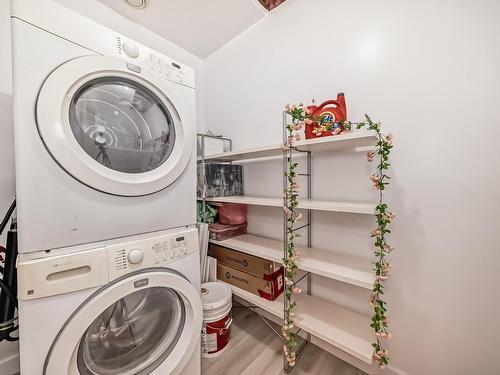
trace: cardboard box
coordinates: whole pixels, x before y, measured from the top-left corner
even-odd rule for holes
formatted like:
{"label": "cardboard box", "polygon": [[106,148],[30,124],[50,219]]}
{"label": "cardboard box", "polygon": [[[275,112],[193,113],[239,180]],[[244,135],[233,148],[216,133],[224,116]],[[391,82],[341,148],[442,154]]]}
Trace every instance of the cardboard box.
{"label": "cardboard box", "polygon": [[278,270],[274,279],[270,281],[260,278],[229,266],[222,263],[218,263],[217,268],[217,278],[222,281],[240,288],[254,294],[271,301],[275,300],[283,291],[283,269]]}
{"label": "cardboard box", "polygon": [[282,268],[282,264],[251,255],[214,244],[210,244],[209,254],[220,262],[232,267],[238,269],[255,276],[267,280],[272,280],[272,275],[277,271]]}

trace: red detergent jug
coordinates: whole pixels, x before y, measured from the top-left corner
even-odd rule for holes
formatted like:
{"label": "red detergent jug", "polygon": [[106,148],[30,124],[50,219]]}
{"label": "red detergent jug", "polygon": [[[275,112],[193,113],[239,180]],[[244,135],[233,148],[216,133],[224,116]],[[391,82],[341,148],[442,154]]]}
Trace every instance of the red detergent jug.
{"label": "red detergent jug", "polygon": [[335,135],[334,130],[339,127],[341,131],[345,130],[341,124],[341,122],[347,120],[347,110],[344,93],[337,93],[337,100],[328,100],[318,106],[311,105],[307,107],[314,118],[321,118],[323,124],[327,123],[334,124],[334,129],[317,134],[312,131],[321,125],[317,122],[310,124],[306,124],[305,129],[305,135],[306,139],[316,138],[321,137]]}

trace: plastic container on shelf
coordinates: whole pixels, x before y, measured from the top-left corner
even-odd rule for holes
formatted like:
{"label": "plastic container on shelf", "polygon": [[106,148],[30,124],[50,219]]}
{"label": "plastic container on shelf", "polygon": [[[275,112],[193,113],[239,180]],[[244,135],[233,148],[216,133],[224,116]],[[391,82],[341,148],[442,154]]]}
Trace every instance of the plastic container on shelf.
{"label": "plastic container on shelf", "polygon": [[230,225],[218,223],[213,223],[209,225],[209,237],[211,240],[222,241],[234,237],[248,233],[247,232],[247,222],[239,225]]}
{"label": "plastic container on shelf", "polygon": [[223,203],[219,208],[218,212],[219,214],[219,221],[221,224],[240,225],[246,223],[247,213],[247,205],[243,204],[235,203]]}
{"label": "plastic container on shelf", "polygon": [[209,282],[201,285],[201,296],[203,308],[203,322],[201,340],[202,356],[206,358],[212,358],[221,354],[227,349],[230,338],[230,328],[232,321],[232,316],[231,312],[232,306],[232,291],[229,287],[219,282]]}

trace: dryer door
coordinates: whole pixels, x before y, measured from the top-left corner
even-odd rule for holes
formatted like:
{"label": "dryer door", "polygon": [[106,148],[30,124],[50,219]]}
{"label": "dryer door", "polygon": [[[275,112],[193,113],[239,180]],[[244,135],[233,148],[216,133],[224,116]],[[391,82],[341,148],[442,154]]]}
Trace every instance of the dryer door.
{"label": "dryer door", "polygon": [[126,196],[138,196],[154,193],[172,184],[184,171],[190,159],[194,140],[194,124],[182,119],[179,112],[187,98],[191,99],[193,89],[169,81],[142,71],[139,67],[113,57],[89,56],[69,61],[54,70],[46,80],[39,94],[36,108],[37,124],[41,138],[50,154],[63,169],[82,183],[105,193]]}
{"label": "dryer door", "polygon": [[164,374],[176,373],[184,368],[198,346],[202,320],[202,310],[201,301],[197,291],[187,280],[175,272],[164,268],[157,268],[130,274],[100,289],[85,301],[63,326],[52,345],[46,360],[43,373],[47,375],[62,374],[77,375],[129,375],[148,374],[158,368]]}

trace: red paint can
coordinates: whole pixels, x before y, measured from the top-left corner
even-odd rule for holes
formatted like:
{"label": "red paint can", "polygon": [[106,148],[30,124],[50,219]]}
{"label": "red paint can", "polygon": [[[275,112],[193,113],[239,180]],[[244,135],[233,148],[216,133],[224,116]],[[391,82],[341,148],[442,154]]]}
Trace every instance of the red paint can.
{"label": "red paint can", "polygon": [[202,357],[209,358],[215,357],[221,354],[227,349],[230,337],[230,328],[232,321],[232,316],[231,312],[232,304],[232,290],[226,285],[219,282],[210,282],[201,285],[201,296],[203,307],[203,322],[201,338]]}

